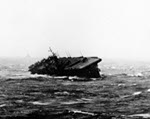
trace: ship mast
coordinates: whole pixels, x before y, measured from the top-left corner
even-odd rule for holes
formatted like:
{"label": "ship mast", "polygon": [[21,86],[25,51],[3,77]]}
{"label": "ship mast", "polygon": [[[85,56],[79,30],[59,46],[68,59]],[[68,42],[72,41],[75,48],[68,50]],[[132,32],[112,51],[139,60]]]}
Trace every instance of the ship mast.
{"label": "ship mast", "polygon": [[50,46],[48,51],[52,53],[53,56],[56,56],[56,53],[53,52]]}

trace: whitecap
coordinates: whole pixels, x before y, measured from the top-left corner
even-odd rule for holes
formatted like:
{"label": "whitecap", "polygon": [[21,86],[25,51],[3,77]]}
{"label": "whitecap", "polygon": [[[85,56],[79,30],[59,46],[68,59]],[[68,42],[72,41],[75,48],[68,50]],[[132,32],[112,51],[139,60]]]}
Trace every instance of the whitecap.
{"label": "whitecap", "polygon": [[85,114],[94,116],[95,114],[94,113],[86,112],[78,110],[72,110],[72,112],[77,113]]}
{"label": "whitecap", "polygon": [[69,78],[70,80],[75,79],[81,79],[79,77],[75,76],[69,76]]}
{"label": "whitecap", "polygon": [[41,77],[46,78],[52,78],[52,76],[47,75],[35,74],[31,74],[30,77],[35,78]]}
{"label": "whitecap", "polygon": [[136,73],[135,76],[140,77],[144,76],[143,75],[143,74],[139,72],[140,73]]}
{"label": "whitecap", "polygon": [[135,92],[131,95],[139,95],[143,92],[140,91],[139,92]]}
{"label": "whitecap", "polygon": [[150,92],[150,89],[148,89],[147,92]]}
{"label": "whitecap", "polygon": [[94,81],[98,79],[96,78],[90,78]]}
{"label": "whitecap", "polygon": [[131,74],[127,74],[127,76],[136,77],[143,77],[144,76],[140,71],[139,73]]}
{"label": "whitecap", "polygon": [[125,86],[125,84],[118,84],[118,86]]}
{"label": "whitecap", "polygon": [[6,104],[1,104],[0,107],[2,107],[6,106]]}
{"label": "whitecap", "polygon": [[125,95],[123,96],[119,97],[121,98],[127,98],[131,96],[129,95]]}
{"label": "whitecap", "polygon": [[69,101],[67,102],[63,102],[60,104],[67,104],[65,105],[69,104],[67,105],[74,104],[81,103],[78,101]]}
{"label": "whitecap", "polygon": [[52,103],[48,102],[43,102],[36,101],[32,102],[29,102],[35,105],[48,105]]}
{"label": "whitecap", "polygon": [[69,78],[66,76],[54,76],[52,78],[56,79],[60,79]]}
{"label": "whitecap", "polygon": [[132,86],[136,86],[138,84],[132,84]]}
{"label": "whitecap", "polygon": [[130,117],[141,117],[146,118],[150,118],[150,114],[148,113],[144,114],[138,114],[130,115]]}
{"label": "whitecap", "polygon": [[56,92],[53,94],[60,95],[69,95],[69,92],[65,91],[63,92]]}

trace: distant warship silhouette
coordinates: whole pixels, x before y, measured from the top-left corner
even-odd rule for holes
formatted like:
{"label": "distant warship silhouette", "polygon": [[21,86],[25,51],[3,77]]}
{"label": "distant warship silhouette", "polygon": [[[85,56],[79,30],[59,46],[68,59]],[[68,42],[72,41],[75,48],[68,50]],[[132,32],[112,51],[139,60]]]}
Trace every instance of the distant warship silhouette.
{"label": "distant warship silhouette", "polygon": [[82,77],[93,78],[97,78],[101,77],[100,74],[100,69],[98,67],[98,63],[103,60],[97,57],[82,57],[84,56],[78,57],[60,57],[56,55],[57,54],[53,52],[51,48],[50,47],[50,52],[53,54],[49,56],[49,57],[45,59],[45,58],[40,61],[39,61],[35,63],[30,66],[29,65],[29,70],[31,73],[32,74],[45,74],[53,76],[75,76]]}

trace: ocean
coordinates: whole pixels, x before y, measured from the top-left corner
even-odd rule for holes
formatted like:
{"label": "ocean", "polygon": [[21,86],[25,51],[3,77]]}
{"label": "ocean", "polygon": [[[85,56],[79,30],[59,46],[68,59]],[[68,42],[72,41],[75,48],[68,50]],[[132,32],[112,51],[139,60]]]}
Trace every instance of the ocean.
{"label": "ocean", "polygon": [[86,118],[97,119],[135,119],[150,118],[150,63],[144,62],[117,62],[104,61],[99,64],[101,71],[102,78],[92,78],[85,81],[82,80],[78,77],[55,77],[44,75],[33,75],[28,72],[28,66],[36,60],[18,59],[0,59],[0,118],[20,118],[31,119],[36,118],[41,119],[82,119]]}

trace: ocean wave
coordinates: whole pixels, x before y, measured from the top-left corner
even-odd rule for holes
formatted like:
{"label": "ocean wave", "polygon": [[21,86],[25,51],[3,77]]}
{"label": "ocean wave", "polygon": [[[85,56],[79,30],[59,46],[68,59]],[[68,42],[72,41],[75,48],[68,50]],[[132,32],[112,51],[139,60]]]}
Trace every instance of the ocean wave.
{"label": "ocean wave", "polygon": [[146,72],[148,71],[144,72],[139,72],[131,73],[133,72],[125,73],[118,73],[112,74],[114,73],[108,73],[107,75],[107,73],[103,75],[108,76],[114,76],[118,77],[118,76],[131,77],[150,77],[150,72]]}

